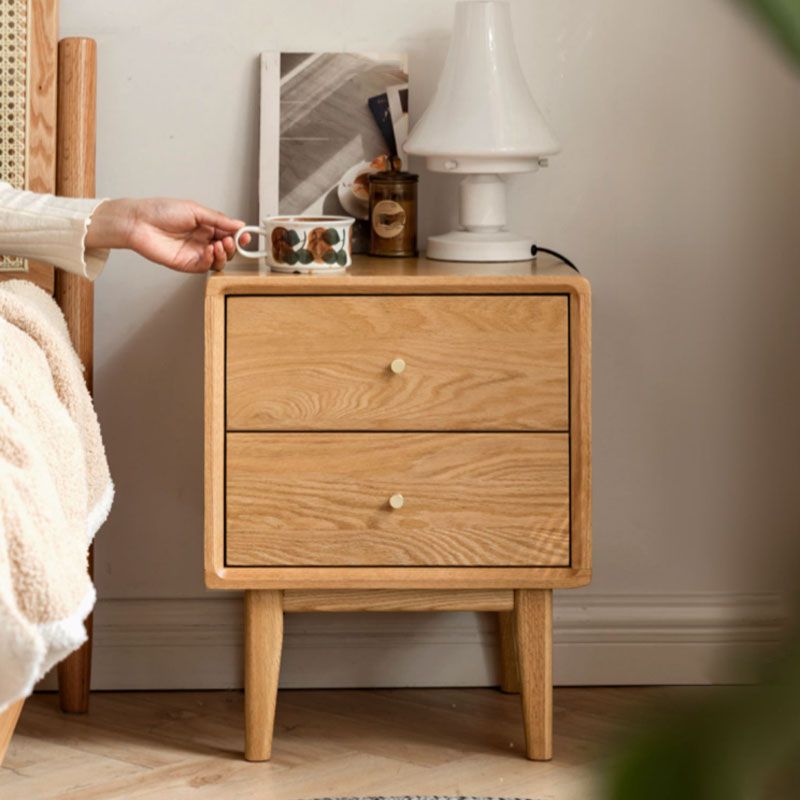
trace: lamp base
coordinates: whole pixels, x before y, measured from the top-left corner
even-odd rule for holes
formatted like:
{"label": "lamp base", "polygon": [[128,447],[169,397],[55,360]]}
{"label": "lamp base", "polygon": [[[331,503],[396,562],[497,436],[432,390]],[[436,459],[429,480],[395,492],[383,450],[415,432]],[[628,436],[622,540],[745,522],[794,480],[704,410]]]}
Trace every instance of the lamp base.
{"label": "lamp base", "polygon": [[457,230],[448,233],[429,237],[427,241],[427,257],[435,260],[473,262],[499,262],[532,260],[531,248],[532,244],[531,240],[506,231],[479,231]]}

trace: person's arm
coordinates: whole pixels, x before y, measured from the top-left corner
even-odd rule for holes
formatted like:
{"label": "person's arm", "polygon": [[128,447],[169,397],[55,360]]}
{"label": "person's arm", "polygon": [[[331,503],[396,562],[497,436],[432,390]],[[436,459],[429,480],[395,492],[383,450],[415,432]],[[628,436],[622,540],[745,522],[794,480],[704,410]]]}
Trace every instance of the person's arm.
{"label": "person's arm", "polygon": [[[17,190],[0,181],[0,254],[40,260],[93,280],[101,272],[111,248],[129,248],[150,260],[175,270],[187,272],[204,272],[210,269],[221,269],[235,251],[232,234],[245,223],[192,202],[165,198],[112,200],[64,198]],[[243,236],[242,241],[246,244],[249,237]]]}
{"label": "person's arm", "polygon": [[65,270],[86,276],[92,280],[100,272],[108,255],[108,251],[98,250],[85,252],[84,241],[92,214],[103,199],[89,199],[61,198],[49,195],[17,190],[6,183],[0,182],[0,254],[25,258],[51,263]]}
{"label": "person's arm", "polygon": [[[236,251],[232,235],[245,223],[190,201],[165,198],[123,199],[105,201],[94,211],[85,241],[87,252],[93,249],[128,248],[154,262],[181,272],[204,272],[210,269],[221,270],[227,261]],[[245,245],[250,239],[246,233],[241,239]]]}

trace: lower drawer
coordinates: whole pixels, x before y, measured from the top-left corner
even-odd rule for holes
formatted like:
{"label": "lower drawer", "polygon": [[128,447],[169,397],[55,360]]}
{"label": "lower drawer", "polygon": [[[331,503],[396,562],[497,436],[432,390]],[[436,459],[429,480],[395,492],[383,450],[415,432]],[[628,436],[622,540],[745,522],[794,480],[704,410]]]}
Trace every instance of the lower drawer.
{"label": "lower drawer", "polygon": [[570,557],[569,526],[569,442],[567,434],[401,434],[232,433],[226,439],[226,564],[239,566],[569,566]]}

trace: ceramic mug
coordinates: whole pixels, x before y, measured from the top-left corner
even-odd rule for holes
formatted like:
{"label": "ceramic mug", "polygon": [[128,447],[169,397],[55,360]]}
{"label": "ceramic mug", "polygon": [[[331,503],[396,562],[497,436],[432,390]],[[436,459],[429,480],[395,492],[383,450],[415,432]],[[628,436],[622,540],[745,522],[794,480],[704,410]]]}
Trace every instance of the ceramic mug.
{"label": "ceramic mug", "polygon": [[[353,218],[342,216],[272,216],[264,219],[261,226],[245,226],[236,233],[234,239],[239,254],[247,258],[265,258],[271,269],[279,272],[302,273],[321,273],[340,272],[352,264],[352,232]],[[247,251],[240,245],[240,237],[246,232],[264,236],[268,244],[267,251]]]}

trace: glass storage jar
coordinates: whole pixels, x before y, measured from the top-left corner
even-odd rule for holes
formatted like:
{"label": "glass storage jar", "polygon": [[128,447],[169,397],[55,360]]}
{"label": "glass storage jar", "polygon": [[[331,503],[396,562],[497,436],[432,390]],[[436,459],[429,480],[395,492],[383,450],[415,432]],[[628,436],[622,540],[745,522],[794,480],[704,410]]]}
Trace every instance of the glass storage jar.
{"label": "glass storage jar", "polygon": [[407,172],[391,170],[372,174],[369,178],[370,216],[370,254],[377,256],[400,257],[413,257],[417,255],[417,195],[418,175]]}

